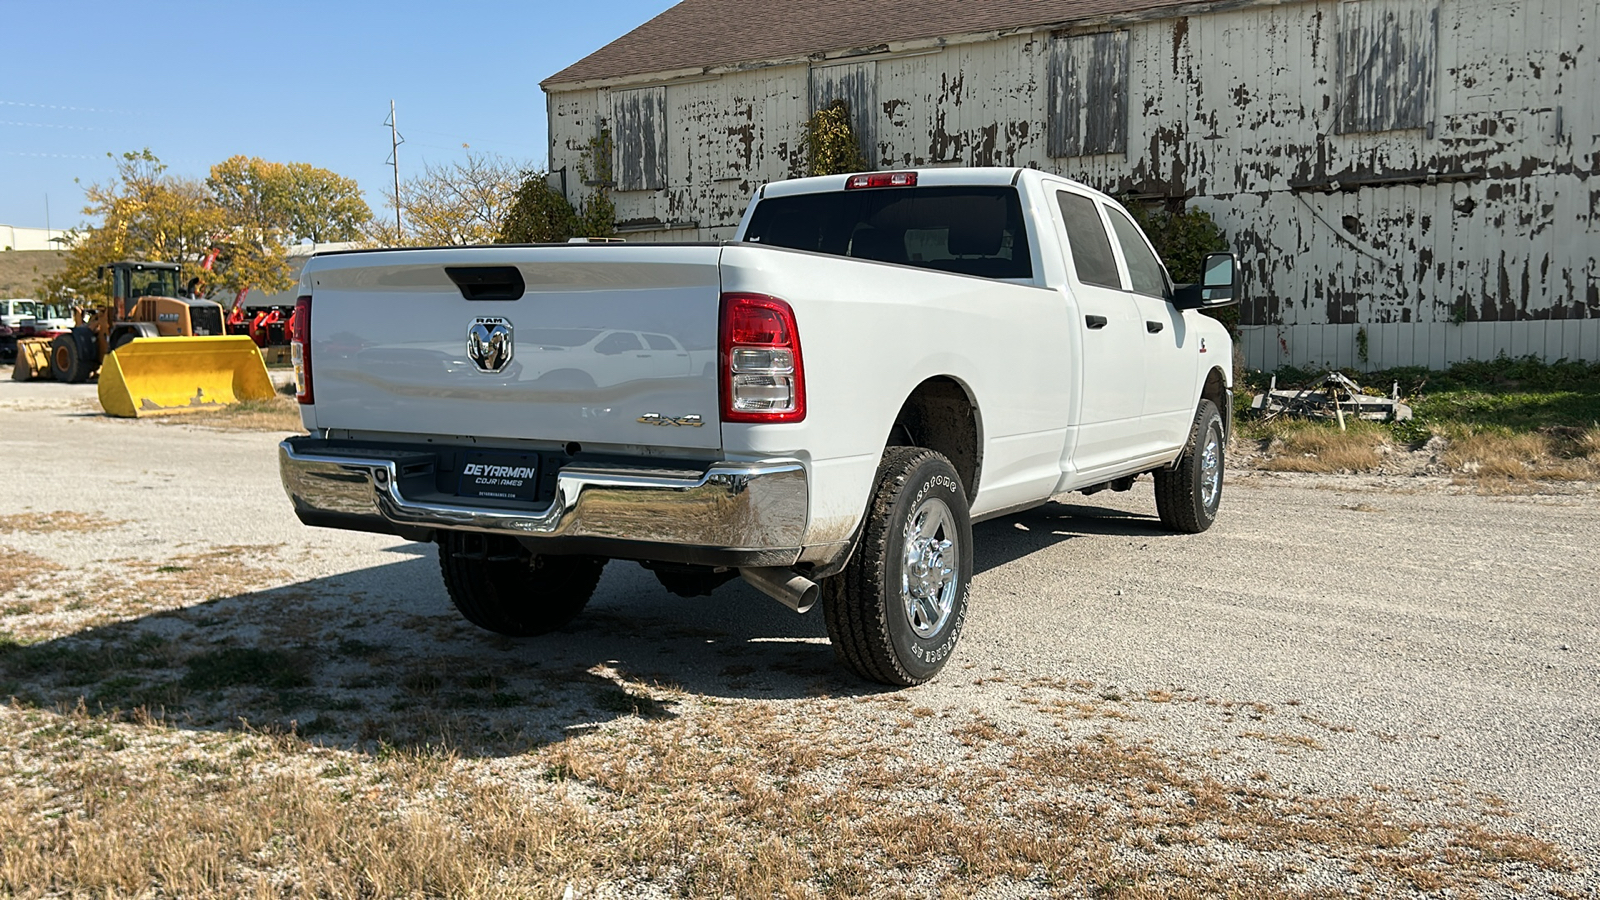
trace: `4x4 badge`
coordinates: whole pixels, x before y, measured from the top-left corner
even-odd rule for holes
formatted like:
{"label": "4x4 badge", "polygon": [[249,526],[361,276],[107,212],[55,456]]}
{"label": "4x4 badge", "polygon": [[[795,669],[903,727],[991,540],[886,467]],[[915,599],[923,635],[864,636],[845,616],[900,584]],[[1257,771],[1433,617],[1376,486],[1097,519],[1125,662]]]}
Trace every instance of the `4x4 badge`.
{"label": "4x4 badge", "polygon": [[469,327],[466,340],[468,356],[480,371],[488,373],[500,373],[511,362],[514,352],[512,323],[502,317],[477,317]]}
{"label": "4x4 badge", "polygon": [[654,426],[695,427],[702,427],[703,423],[701,415],[691,414],[680,416],[663,415],[655,412],[650,412],[642,415],[635,420],[640,423]]}

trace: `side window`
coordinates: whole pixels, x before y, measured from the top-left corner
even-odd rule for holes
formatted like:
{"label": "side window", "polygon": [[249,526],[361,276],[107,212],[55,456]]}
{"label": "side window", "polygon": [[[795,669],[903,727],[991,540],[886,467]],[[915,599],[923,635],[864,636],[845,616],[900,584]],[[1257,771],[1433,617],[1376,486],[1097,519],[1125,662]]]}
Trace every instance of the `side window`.
{"label": "side window", "polygon": [[1121,245],[1128,268],[1133,292],[1164,299],[1168,296],[1166,279],[1162,265],[1148,246],[1135,224],[1120,210],[1108,207],[1112,224]]}
{"label": "side window", "polygon": [[1086,284],[1121,290],[1120,278],[1109,240],[1093,200],[1088,197],[1060,190],[1057,197],[1064,220],[1074,264],[1079,280]]}
{"label": "side window", "polygon": [[676,348],[672,339],[664,335],[646,333],[644,337],[649,349],[659,351],[672,351]]}
{"label": "side window", "polygon": [[603,355],[614,355],[643,349],[638,339],[633,333],[620,331],[613,333],[600,341],[595,348],[595,353]]}

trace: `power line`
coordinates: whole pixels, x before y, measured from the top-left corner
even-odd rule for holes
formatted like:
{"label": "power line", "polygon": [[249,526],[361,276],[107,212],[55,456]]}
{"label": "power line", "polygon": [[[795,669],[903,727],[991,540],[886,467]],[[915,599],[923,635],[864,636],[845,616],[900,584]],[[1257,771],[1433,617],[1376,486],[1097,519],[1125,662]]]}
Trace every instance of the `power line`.
{"label": "power line", "polygon": [[87,160],[102,159],[103,157],[90,155],[10,151],[0,151],[6,155],[13,156],[40,158],[73,159],[83,159]]}
{"label": "power line", "polygon": [[130,111],[60,105],[34,103],[17,101],[0,100],[0,105],[66,111],[131,115],[136,113]]}
{"label": "power line", "polygon": [[103,131],[107,129],[101,127],[29,122],[9,120],[0,120],[0,125],[9,126],[62,129],[85,131]]}

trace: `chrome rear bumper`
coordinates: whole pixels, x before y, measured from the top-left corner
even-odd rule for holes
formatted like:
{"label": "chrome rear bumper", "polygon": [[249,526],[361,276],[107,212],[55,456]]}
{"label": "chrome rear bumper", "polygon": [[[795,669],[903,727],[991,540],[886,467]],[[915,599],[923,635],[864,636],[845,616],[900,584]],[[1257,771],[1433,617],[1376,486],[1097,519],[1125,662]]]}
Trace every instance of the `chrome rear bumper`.
{"label": "chrome rear bumper", "polygon": [[798,460],[782,459],[749,463],[717,462],[702,470],[667,470],[617,465],[568,465],[557,471],[554,498],[544,509],[513,509],[409,498],[401,491],[409,469],[432,460],[428,454],[371,447],[329,447],[316,438],[290,438],[279,445],[281,480],[301,521],[309,525],[391,533],[416,540],[428,540],[436,528],[514,535],[535,549],[544,541],[552,552],[582,552],[631,558],[744,566],[792,565],[798,559],[807,522],[808,487],[805,469]]}

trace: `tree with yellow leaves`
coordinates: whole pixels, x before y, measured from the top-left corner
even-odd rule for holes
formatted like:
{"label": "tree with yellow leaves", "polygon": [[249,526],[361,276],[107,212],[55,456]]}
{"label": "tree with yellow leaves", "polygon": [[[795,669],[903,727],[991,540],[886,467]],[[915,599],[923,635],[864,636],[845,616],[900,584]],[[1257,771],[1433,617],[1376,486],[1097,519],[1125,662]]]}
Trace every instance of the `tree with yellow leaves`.
{"label": "tree with yellow leaves", "polygon": [[463,160],[441,165],[426,164],[423,173],[401,183],[398,199],[391,190],[385,192],[388,207],[400,206],[403,230],[398,231],[390,218],[374,220],[369,229],[369,242],[379,246],[444,246],[494,243],[523,183],[526,166],[494,154],[480,154],[468,150]]}
{"label": "tree with yellow leaves", "polygon": [[302,163],[283,164],[238,155],[213,166],[205,182],[173,176],[152,152],[123,153],[113,182],[88,186],[84,213],[100,221],[74,230],[66,268],[47,282],[46,292],[55,297],[75,292],[79,302],[94,306],[109,302],[108,286],[99,275],[99,266],[122,259],[177,262],[185,267],[185,277],[200,277],[208,292],[229,298],[244,290],[279,291],[288,286],[291,277],[285,258],[288,246],[303,240],[326,241],[352,240],[360,236],[371,214],[354,180]]}

